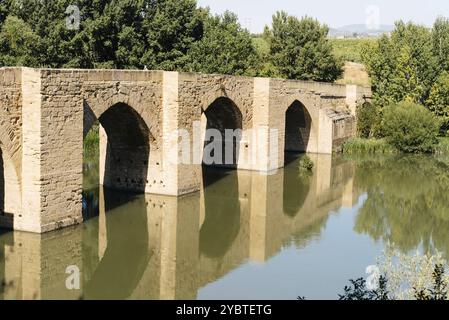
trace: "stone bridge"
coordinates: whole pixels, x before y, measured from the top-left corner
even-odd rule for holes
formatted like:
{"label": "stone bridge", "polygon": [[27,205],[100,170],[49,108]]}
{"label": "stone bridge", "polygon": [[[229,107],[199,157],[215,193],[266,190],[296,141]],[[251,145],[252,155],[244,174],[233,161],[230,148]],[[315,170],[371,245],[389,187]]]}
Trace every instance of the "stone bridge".
{"label": "stone bridge", "polygon": [[[290,151],[329,154],[355,132],[354,112],[357,104],[370,97],[370,89],[355,86],[276,79],[155,71],[92,70],[9,68],[0,68],[0,142],[2,171],[0,175],[0,225],[17,230],[42,233],[82,222],[83,154],[83,140],[96,122],[100,123],[100,183],[110,188],[156,194],[177,196],[198,191],[202,181],[202,159],[209,142],[205,129],[214,129],[223,134],[223,144],[232,142],[233,154],[231,166],[240,169],[268,172],[284,167],[284,151]],[[242,129],[242,135],[228,138],[224,133],[226,129]],[[182,147],[177,135],[183,131],[182,142],[188,137],[188,152]],[[221,166],[221,161],[208,164]]]}

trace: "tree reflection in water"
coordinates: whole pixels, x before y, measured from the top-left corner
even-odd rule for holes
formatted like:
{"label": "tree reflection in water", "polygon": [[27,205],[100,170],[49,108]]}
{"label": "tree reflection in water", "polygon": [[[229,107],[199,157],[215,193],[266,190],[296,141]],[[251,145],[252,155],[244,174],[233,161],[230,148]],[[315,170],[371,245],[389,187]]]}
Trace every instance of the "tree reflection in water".
{"label": "tree reflection in water", "polygon": [[449,160],[435,157],[414,155],[372,159],[364,158],[354,159],[356,164],[355,183],[358,187],[367,190],[367,199],[356,218],[355,227],[356,232],[367,234],[374,239],[391,242],[401,250],[405,252],[415,249],[422,245],[424,252],[440,251],[449,258]]}

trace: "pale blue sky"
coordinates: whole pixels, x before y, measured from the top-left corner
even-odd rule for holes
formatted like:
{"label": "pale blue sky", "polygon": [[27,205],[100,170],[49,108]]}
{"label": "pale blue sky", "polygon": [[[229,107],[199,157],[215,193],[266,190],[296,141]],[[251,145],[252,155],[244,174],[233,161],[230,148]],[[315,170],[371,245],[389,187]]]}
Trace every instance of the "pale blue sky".
{"label": "pale blue sky", "polygon": [[410,20],[431,26],[437,16],[449,16],[449,0],[197,0],[200,6],[209,6],[213,13],[221,13],[228,9],[238,14],[242,24],[253,32],[262,32],[264,25],[270,23],[272,14],[278,10],[284,10],[293,15],[300,16],[308,15],[316,18],[332,27],[338,27],[350,24],[364,24],[371,18],[376,17],[377,10],[380,24],[392,24],[397,20],[402,19],[408,21]]}

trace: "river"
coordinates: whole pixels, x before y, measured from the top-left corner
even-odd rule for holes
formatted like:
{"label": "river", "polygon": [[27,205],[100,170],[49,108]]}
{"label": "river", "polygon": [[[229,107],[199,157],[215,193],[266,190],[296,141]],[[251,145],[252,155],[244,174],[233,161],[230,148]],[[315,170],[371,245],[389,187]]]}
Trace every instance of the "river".
{"label": "river", "polygon": [[210,168],[204,168],[203,185],[200,192],[179,198],[153,195],[139,195],[109,190],[98,186],[98,164],[86,162],[83,207],[85,224],[42,235],[0,230],[0,299],[283,299],[296,299],[299,295],[311,299],[336,299],[350,279],[365,277],[366,266],[374,264],[389,242],[403,253],[440,251],[446,259],[449,253],[449,160],[432,156],[345,157],[341,156],[310,155],[315,164],[312,174],[300,172],[297,158],[292,157],[285,168],[269,175],[245,171],[227,171]]}

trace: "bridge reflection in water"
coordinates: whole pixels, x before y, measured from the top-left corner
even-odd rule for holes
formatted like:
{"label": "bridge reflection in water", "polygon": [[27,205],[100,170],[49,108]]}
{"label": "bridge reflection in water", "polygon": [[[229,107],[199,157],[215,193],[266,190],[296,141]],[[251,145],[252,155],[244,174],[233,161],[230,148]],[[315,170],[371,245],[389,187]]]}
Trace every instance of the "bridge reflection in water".
{"label": "bridge reflection in water", "polygon": [[[296,245],[301,247],[319,235],[331,212],[344,206],[352,207],[360,194],[353,186],[353,165],[349,162],[340,161],[326,155],[312,155],[315,165],[314,174],[299,176],[298,162],[294,161],[274,175],[261,175],[257,172],[241,171],[227,171],[222,169],[204,168],[202,192],[178,198],[150,195],[136,195],[99,188],[85,191],[85,224],[75,227],[42,235],[18,232],[10,232],[0,235],[0,279],[3,279],[0,299],[170,299],[195,299],[199,289],[217,280],[248,261],[265,262],[294,240]],[[81,272],[81,290],[68,290],[66,286],[66,267],[76,265]]]}

